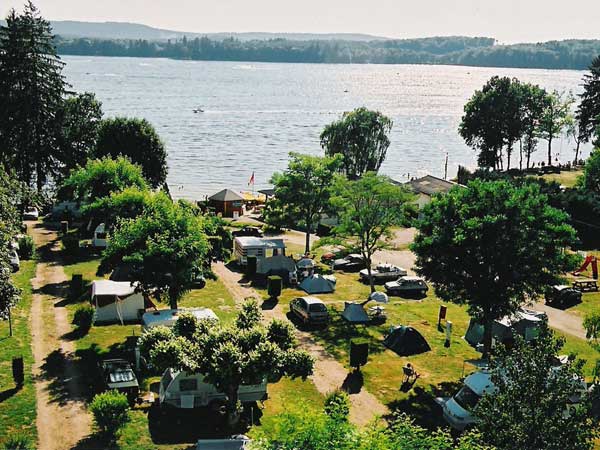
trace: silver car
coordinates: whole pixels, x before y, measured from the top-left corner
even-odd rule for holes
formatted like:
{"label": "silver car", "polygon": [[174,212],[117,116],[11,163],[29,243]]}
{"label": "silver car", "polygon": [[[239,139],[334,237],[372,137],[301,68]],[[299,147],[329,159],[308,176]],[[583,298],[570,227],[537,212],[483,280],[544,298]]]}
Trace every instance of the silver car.
{"label": "silver car", "polygon": [[308,297],[300,297],[293,299],[290,303],[290,312],[306,325],[312,324],[313,325],[326,325],[329,321],[329,313],[323,301],[316,297],[306,296]]}
{"label": "silver car", "polygon": [[414,295],[425,296],[429,288],[426,282],[422,278],[414,276],[403,276],[392,282],[385,283],[385,289],[388,295],[397,296],[409,296]]}

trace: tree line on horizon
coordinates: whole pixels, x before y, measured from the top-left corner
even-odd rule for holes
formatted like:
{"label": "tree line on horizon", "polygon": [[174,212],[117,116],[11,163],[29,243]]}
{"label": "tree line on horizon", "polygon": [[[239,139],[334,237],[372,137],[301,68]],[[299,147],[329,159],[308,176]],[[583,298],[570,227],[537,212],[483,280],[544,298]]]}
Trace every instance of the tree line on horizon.
{"label": "tree line on horizon", "polygon": [[460,36],[394,40],[376,40],[367,42],[330,40],[297,41],[279,38],[275,39],[242,41],[233,37],[221,40],[204,37],[173,39],[165,41],[71,38],[56,36],[55,43],[59,54],[94,56],[147,57],[195,60],[307,63],[405,64],[437,64],[494,67],[541,68],[552,69],[586,69],[592,59],[600,53],[600,40],[568,40],[529,44],[497,45],[495,39],[484,37],[466,37]]}

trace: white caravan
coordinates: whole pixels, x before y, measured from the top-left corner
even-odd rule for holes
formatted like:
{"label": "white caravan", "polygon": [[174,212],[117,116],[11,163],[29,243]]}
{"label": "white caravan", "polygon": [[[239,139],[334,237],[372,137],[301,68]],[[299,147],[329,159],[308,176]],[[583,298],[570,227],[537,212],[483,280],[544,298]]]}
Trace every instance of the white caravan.
{"label": "white caravan", "polygon": [[[218,391],[214,385],[204,382],[204,376],[200,374],[189,374],[185,372],[181,372],[170,368],[165,371],[161,379],[159,393],[159,405],[162,407],[172,407],[185,409],[189,409],[209,406],[215,409],[224,403],[226,399],[226,395]],[[264,380],[262,383],[254,385],[241,385],[238,391],[239,401],[245,403],[260,401],[264,401],[268,398],[267,391],[267,384]]]}

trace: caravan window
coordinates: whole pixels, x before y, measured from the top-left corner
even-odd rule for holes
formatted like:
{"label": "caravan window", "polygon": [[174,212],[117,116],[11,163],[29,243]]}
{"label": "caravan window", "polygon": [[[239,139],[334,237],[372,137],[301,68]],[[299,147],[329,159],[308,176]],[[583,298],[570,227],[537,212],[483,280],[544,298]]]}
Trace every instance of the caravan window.
{"label": "caravan window", "polygon": [[193,378],[190,378],[186,379],[181,379],[179,382],[179,389],[181,392],[192,391],[196,391],[197,389],[197,379]]}
{"label": "caravan window", "polygon": [[106,239],[107,235],[107,233],[96,233],[96,238],[99,239]]}

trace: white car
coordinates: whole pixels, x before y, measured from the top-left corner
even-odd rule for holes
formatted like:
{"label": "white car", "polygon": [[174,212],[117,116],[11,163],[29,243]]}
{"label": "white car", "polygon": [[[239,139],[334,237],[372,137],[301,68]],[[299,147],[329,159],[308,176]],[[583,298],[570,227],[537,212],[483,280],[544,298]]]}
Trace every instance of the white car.
{"label": "white car", "polygon": [[476,420],[471,411],[475,408],[481,398],[485,394],[494,392],[495,388],[491,380],[491,373],[486,371],[481,371],[472,374],[465,378],[463,387],[452,398],[439,398],[435,400],[442,405],[443,416],[447,423],[453,428],[461,431],[470,426],[475,424]]}
{"label": "white car", "polygon": [[[388,282],[396,280],[400,277],[407,276],[407,271],[400,267],[390,264],[379,264],[371,270],[371,275],[373,278],[375,283],[379,283]],[[365,282],[369,282],[369,278],[368,269],[362,269],[359,273],[361,281]]]}
{"label": "white car", "polygon": [[413,295],[425,296],[429,288],[425,281],[422,278],[414,276],[403,276],[394,281],[385,283],[384,287],[388,295],[396,296],[400,296],[404,295],[408,296]]}
{"label": "white car", "polygon": [[30,220],[37,221],[39,218],[39,212],[37,208],[35,207],[29,207],[25,209],[23,216],[24,221],[25,220]]}
{"label": "white car", "polygon": [[17,252],[15,249],[11,249],[10,251],[9,249],[9,263],[13,271],[13,272],[17,272],[20,268],[20,260]]}

